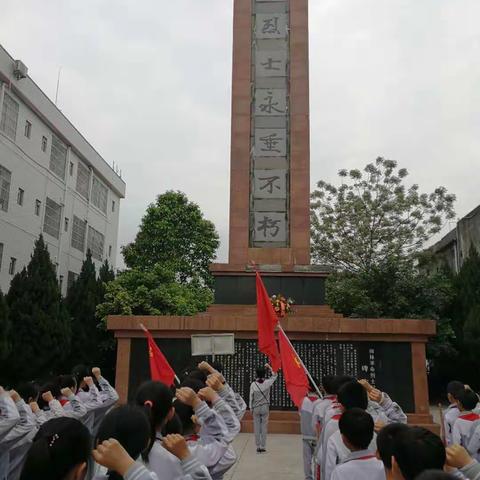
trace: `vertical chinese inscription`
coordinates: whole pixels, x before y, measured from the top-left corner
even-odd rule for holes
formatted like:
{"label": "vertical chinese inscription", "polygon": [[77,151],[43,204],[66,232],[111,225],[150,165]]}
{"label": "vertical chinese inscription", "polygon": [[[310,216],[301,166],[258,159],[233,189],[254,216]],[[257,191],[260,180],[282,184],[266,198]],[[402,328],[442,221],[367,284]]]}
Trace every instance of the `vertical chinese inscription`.
{"label": "vertical chinese inscription", "polygon": [[290,165],[289,89],[289,12],[290,0],[253,0],[252,35],[252,96],[251,139],[252,143],[250,169],[250,246],[258,248],[280,248],[289,246],[289,171]]}

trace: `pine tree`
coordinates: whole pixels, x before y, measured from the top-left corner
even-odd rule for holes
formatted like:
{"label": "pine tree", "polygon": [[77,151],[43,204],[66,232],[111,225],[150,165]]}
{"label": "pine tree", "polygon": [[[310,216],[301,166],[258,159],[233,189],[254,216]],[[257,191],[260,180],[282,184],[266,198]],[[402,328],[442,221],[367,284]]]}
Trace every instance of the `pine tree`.
{"label": "pine tree", "polygon": [[96,307],[99,301],[99,284],[96,277],[96,269],[92,259],[91,251],[88,251],[79,276],[69,289],[66,300],[66,304],[71,317],[72,327],[72,342],[70,360],[71,365],[82,363],[91,365],[97,361],[98,355],[99,331],[97,327],[98,323],[96,316]]}
{"label": "pine tree", "polygon": [[8,363],[13,381],[34,379],[55,371],[63,367],[63,363],[70,349],[70,327],[68,314],[63,303],[54,268],[47,247],[41,235],[35,243],[34,250],[27,268],[22,270],[13,278],[7,298],[12,324],[12,347]]}
{"label": "pine tree", "polygon": [[[9,352],[10,348],[10,337],[11,331],[10,324],[8,307],[5,296],[3,294],[0,289],[0,360],[5,360]],[[2,375],[1,371],[0,375]]]}
{"label": "pine tree", "polygon": [[106,259],[100,268],[99,272],[98,281],[98,303],[103,303],[106,289],[105,288],[106,284],[114,280],[115,278],[115,273],[112,266],[109,263],[107,259]]}

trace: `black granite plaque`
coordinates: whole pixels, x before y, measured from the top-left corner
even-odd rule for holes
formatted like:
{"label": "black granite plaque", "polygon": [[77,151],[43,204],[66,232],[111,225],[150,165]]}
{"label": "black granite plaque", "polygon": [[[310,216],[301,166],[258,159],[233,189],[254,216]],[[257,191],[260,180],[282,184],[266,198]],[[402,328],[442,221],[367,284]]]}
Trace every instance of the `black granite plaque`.
{"label": "black granite plaque", "polygon": [[[262,279],[268,292],[272,295],[280,293],[293,299],[297,305],[325,305],[325,277],[289,276],[270,276],[266,273],[262,273]],[[256,293],[255,276],[242,275],[234,276],[223,275],[225,276],[215,276],[215,295],[214,304],[243,304],[252,305],[256,304]]]}
{"label": "black granite plaque", "polygon": [[[292,341],[293,345],[313,375],[321,380],[322,376],[329,374],[346,374],[361,378],[365,378],[382,390],[388,393],[407,412],[414,412],[413,382],[410,343],[299,341]],[[249,386],[254,378],[256,367],[265,365],[267,358],[258,352],[256,340],[235,340],[235,355],[220,356],[216,358],[223,363],[225,376],[236,392],[240,392],[248,404]],[[191,339],[157,339],[157,343],[179,377],[204,359],[211,360],[211,358],[191,357]],[[138,385],[149,378],[149,368],[146,339],[132,339],[130,369],[129,394],[132,398]],[[271,409],[282,410],[293,410],[294,407],[286,391],[282,374],[272,389],[271,400]]]}

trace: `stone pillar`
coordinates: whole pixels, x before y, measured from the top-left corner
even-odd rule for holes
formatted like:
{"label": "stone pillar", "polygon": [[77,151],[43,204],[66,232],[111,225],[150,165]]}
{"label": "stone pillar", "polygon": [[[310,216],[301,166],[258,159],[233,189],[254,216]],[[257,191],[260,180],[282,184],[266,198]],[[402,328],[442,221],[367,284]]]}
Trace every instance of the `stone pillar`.
{"label": "stone pillar", "polygon": [[234,28],[232,110],[230,240],[229,264],[245,265],[253,261],[264,264],[309,265],[309,130],[308,23],[308,0],[236,0],[234,7]]}

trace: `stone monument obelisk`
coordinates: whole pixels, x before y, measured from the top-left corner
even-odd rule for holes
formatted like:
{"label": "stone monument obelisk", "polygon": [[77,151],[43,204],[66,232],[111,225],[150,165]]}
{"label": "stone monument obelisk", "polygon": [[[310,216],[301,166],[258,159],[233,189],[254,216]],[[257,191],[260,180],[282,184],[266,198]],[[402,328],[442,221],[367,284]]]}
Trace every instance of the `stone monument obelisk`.
{"label": "stone monument obelisk", "polygon": [[229,265],[246,265],[253,261],[258,264],[305,265],[310,264],[309,203],[309,78],[308,47],[308,0],[235,0],[234,5],[231,165]]}
{"label": "stone monument obelisk", "polygon": [[[215,300],[206,312],[193,316],[158,316],[152,317],[110,316],[107,324],[118,340],[116,386],[122,400],[132,396],[137,386],[150,376],[145,336],[140,327],[141,322],[147,326],[177,373],[201,358],[192,358],[191,335],[235,333],[235,354],[222,356],[225,374],[234,389],[248,399],[249,384],[256,366],[266,361],[258,351],[254,263],[261,272],[266,287],[271,295],[280,293],[295,300],[294,312],[282,320],[282,324],[311,373],[321,379],[324,375],[346,374],[365,379],[386,391],[409,413],[409,421],[435,429],[429,409],[425,344],[435,332],[435,322],[424,320],[350,319],[336,313],[325,303],[325,280],[328,273],[310,264],[309,177],[309,115],[308,0],[234,0],[233,85],[232,94],[231,169],[229,259],[227,264],[212,264],[211,270],[215,278]],[[272,413],[269,427],[272,432],[299,433],[298,413],[294,412],[282,381],[278,381],[272,392]],[[247,416],[243,422],[244,431],[252,431],[252,419]]]}

